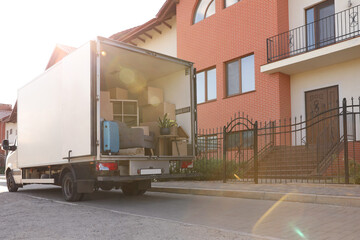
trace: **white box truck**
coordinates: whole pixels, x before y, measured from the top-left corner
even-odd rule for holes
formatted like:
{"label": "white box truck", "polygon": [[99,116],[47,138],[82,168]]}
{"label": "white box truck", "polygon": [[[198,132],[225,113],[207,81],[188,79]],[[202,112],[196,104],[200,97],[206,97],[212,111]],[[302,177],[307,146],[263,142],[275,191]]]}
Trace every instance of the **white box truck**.
{"label": "white box truck", "polygon": [[[194,141],[196,128],[195,73],[192,63],[116,41],[101,37],[85,44],[70,54],[32,81],[18,90],[18,107],[17,111],[18,137],[16,145],[10,146],[6,140],[1,145],[8,153],[5,169],[8,189],[13,192],[27,184],[54,184],[62,187],[63,197],[68,201],[79,201],[85,193],[90,193],[99,188],[106,190],[120,187],[125,195],[140,195],[150,188],[152,179],[167,178],[177,178],[187,176],[179,169],[185,167],[194,159],[195,147]],[[187,153],[182,155],[169,151],[159,150],[159,145],[168,147],[180,137],[176,135],[152,135],[154,145],[153,149],[134,154],[125,149],[124,153],[104,152],[103,125],[104,120],[100,103],[101,95],[116,87],[128,91],[130,102],[137,104],[137,100],[149,86],[163,91],[162,101],[176,106],[175,119],[187,136]],[[120,121],[127,117],[135,117],[136,121],[132,123],[140,129],[148,126],[141,123],[142,106],[135,105],[136,110],[133,115],[122,114],[117,115],[121,109],[111,109],[113,118]],[[123,100],[113,99],[112,104]],[[181,171],[171,171],[175,167]],[[119,145],[124,147],[124,142]]]}

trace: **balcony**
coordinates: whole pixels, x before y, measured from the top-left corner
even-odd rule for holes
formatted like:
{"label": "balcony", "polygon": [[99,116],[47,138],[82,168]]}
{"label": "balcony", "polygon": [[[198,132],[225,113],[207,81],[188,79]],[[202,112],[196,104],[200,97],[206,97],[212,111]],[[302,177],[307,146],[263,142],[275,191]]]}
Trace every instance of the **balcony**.
{"label": "balcony", "polygon": [[325,66],[339,62],[353,59],[359,56],[360,50],[360,40],[355,38],[360,36],[359,15],[360,5],[356,6],[302,26],[269,38],[267,40],[267,64],[262,67],[261,71],[269,73],[278,72],[282,72],[287,74],[291,74],[299,72],[301,67],[302,70],[311,70],[312,68]]}

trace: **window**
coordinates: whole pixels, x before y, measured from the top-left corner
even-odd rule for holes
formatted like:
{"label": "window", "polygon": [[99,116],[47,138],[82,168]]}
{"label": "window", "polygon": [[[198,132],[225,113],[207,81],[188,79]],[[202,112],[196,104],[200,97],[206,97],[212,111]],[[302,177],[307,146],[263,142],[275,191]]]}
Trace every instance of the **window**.
{"label": "window", "polygon": [[255,90],[255,72],[254,59],[254,55],[249,55],[251,56],[244,57],[240,59],[230,62],[226,64],[227,82],[227,96],[235,95],[237,94],[244,93]]}
{"label": "window", "polygon": [[12,135],[12,129],[10,129],[10,135]]}
{"label": "window", "polygon": [[226,0],[224,1],[225,5],[225,9],[226,8],[242,0]]}
{"label": "window", "polygon": [[246,130],[244,131],[234,132],[227,135],[226,141],[227,149],[236,149],[240,147],[240,149],[252,149],[254,144],[254,131],[252,130]]}
{"label": "window", "polygon": [[219,146],[218,139],[217,135],[206,135],[208,136],[204,136],[198,137],[198,141],[197,142],[198,146],[198,150],[201,152],[212,151],[217,150]]}
{"label": "window", "polygon": [[308,50],[310,50],[328,45],[334,43],[335,39],[335,13],[334,0],[327,0],[313,7],[306,10],[306,19],[307,29],[306,33],[307,45]]}
{"label": "window", "polygon": [[208,17],[214,14],[215,14],[215,0],[199,0],[194,17],[194,21],[193,22],[194,24],[199,22]]}
{"label": "window", "polygon": [[197,74],[197,103],[203,103],[207,101],[214,100],[215,100],[217,96],[216,91],[216,68],[213,69],[201,72]]}
{"label": "window", "polygon": [[7,130],[6,133],[6,139],[9,139],[9,130]]}

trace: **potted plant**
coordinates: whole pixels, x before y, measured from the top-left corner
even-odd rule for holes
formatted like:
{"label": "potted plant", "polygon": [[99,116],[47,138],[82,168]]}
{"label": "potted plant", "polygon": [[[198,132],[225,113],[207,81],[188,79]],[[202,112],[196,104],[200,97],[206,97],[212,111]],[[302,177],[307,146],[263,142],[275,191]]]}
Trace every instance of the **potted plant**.
{"label": "potted plant", "polygon": [[166,112],[162,119],[159,116],[158,125],[160,128],[160,135],[169,135],[171,131],[171,129],[170,128],[177,125],[175,120],[170,120],[168,117],[167,113]]}

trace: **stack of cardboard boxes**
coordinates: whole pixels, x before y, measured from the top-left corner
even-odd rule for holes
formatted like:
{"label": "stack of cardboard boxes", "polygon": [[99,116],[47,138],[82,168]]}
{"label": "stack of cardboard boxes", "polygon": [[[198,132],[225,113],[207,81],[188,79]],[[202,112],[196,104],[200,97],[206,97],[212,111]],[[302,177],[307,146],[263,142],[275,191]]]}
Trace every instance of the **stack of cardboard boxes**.
{"label": "stack of cardboard boxes", "polygon": [[[141,92],[131,97],[138,100],[140,116],[140,126],[135,127],[144,129],[144,134],[149,136],[150,132],[154,133],[156,141],[158,141],[160,134],[160,129],[158,125],[158,119],[163,117],[166,113],[170,120],[176,120],[175,112],[176,108],[175,104],[164,102],[164,94],[162,89],[148,86]],[[114,88],[107,91],[102,91],[100,96],[101,114],[101,118],[111,121],[114,120],[114,107],[110,100],[111,99],[118,99],[125,100],[129,98],[129,95],[127,90],[120,88]],[[171,129],[171,136],[176,137],[170,140],[169,145],[170,150],[174,156],[182,156],[187,155],[187,141],[188,137],[185,132],[185,136],[178,136],[180,135],[184,135],[183,130],[178,134],[176,126]],[[156,154],[163,155],[159,148],[156,150]],[[159,143],[156,144],[158,147]]]}
{"label": "stack of cardboard boxes", "polygon": [[140,109],[142,123],[154,122],[158,121],[159,117],[161,118],[167,113],[169,120],[176,120],[175,115],[175,104],[164,102],[163,91],[161,88],[150,87],[146,87],[143,92],[139,95],[138,101]]}

